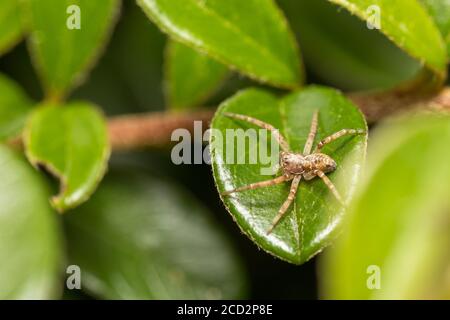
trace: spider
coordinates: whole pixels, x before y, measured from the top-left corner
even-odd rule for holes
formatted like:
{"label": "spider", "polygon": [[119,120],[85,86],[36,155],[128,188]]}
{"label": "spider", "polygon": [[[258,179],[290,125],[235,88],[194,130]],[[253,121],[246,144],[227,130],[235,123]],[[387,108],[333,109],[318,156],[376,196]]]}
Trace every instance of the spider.
{"label": "spider", "polygon": [[247,122],[270,131],[282,149],[280,153],[280,164],[282,171],[282,175],[273,179],[254,183],[221,193],[224,197],[234,193],[258,188],[271,186],[292,180],[289,195],[279,210],[266,234],[269,235],[274,229],[288,210],[296,195],[299,183],[303,177],[307,181],[317,177],[321,178],[325,184],[340,203],[344,205],[342,198],[336,188],[326,174],[336,170],[337,166],[336,162],[329,156],[320,152],[325,145],[342,137],[348,135],[358,135],[365,134],[367,131],[360,129],[343,129],[321,140],[311,154],[311,152],[317,131],[318,121],[318,111],[315,111],[313,115],[309,134],[302,153],[295,153],[290,150],[286,140],[274,126],[257,119],[249,116],[238,114],[225,112],[224,116]]}

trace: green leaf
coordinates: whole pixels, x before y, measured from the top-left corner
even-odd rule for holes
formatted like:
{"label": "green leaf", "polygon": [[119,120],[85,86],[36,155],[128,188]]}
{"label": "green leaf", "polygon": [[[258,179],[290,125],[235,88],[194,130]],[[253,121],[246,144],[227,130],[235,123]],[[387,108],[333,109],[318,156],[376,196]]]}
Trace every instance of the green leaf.
{"label": "green leaf", "polygon": [[5,76],[1,74],[0,75],[0,142],[16,136],[20,134],[25,124],[26,118],[30,111],[33,104],[20,87],[14,82]]}
{"label": "green leaf", "polygon": [[[212,122],[212,129],[219,130],[211,134],[211,152],[213,167],[213,173],[219,193],[256,182],[272,179],[276,175],[262,175],[261,168],[271,167],[259,156],[257,164],[249,164],[249,153],[257,151],[257,143],[249,142],[241,152],[233,144],[227,143],[236,153],[245,152],[246,164],[234,164],[226,159],[230,153],[215,135],[220,132],[226,142],[227,129],[246,129],[258,128],[245,122],[225,117],[222,113],[227,112],[248,115],[268,123],[279,129],[286,138],[292,151],[302,152],[310,128],[313,112],[319,110],[318,133],[315,140],[316,144],[321,139],[344,128],[365,129],[366,125],[364,118],[357,108],[342,95],[336,91],[320,87],[310,87],[279,100],[264,91],[254,89],[241,92],[221,105]],[[322,250],[332,240],[343,215],[344,210],[333,197],[321,180],[317,178],[310,181],[301,181],[294,204],[290,208],[285,217],[269,236],[266,233],[283,202],[287,199],[290,183],[284,183],[279,185],[237,193],[222,198],[225,205],[243,232],[251,238],[261,248],[277,257],[292,263],[300,264],[306,261]],[[323,152],[329,155],[337,162],[338,169],[327,176],[334,182],[338,175],[345,175],[345,181],[336,187],[346,202],[351,198],[354,185],[358,178],[365,155],[366,143],[366,135],[339,139],[324,148]],[[268,142],[261,136],[258,145],[266,146]],[[347,157],[351,158],[345,164],[343,159]],[[278,160],[278,153],[273,155]]]}
{"label": "green leaf", "polygon": [[[67,94],[69,90],[83,81],[87,73],[93,66],[101,51],[105,46],[119,9],[120,2],[116,0],[93,1],[89,0],[26,0],[31,26],[31,53],[47,95],[53,99],[59,99]],[[76,22],[77,12],[68,9],[76,8],[71,5],[79,6],[80,29],[73,28],[73,23]]]}
{"label": "green leaf", "polygon": [[425,6],[432,17],[433,17],[445,40],[447,45],[447,53],[449,58],[450,56],[450,0],[420,0]]}
{"label": "green leaf", "polygon": [[374,16],[374,12],[370,9],[376,6],[379,8],[380,18],[380,31],[414,58],[423,63],[425,67],[433,73],[442,81],[446,75],[446,68],[447,56],[446,47],[441,35],[435,24],[422,5],[416,0],[399,0],[395,1],[387,0],[329,0],[330,2],[335,3],[347,9],[351,12],[365,21],[369,20]]}
{"label": "green leaf", "polygon": [[22,37],[24,29],[22,24],[20,12],[20,2],[16,0],[2,0],[0,4],[0,56],[14,46]]}
{"label": "green leaf", "polygon": [[[402,119],[386,124],[374,133],[369,150],[367,175],[355,198],[348,216],[349,220],[341,238],[325,257],[321,270],[323,295],[328,298],[339,299],[417,299],[450,298],[450,283],[447,278],[450,265],[450,213],[449,208],[450,172],[450,149],[442,147],[450,144],[450,120],[448,116],[423,115],[410,119]],[[373,284],[379,274],[379,290],[370,290],[366,283]],[[375,274],[376,267],[380,273]]]}
{"label": "green leaf", "polygon": [[198,106],[202,103],[221,85],[228,73],[228,69],[221,64],[211,59],[204,54],[198,53],[194,50],[182,44],[172,41],[170,41],[166,50],[166,66],[165,71],[166,91],[169,108],[177,110],[189,109]]}
{"label": "green leaf", "polygon": [[92,104],[79,102],[70,104],[66,106],[44,105],[38,108],[32,115],[26,127],[25,138],[26,154],[31,163],[36,166],[41,165],[60,179],[61,185],[60,194],[52,198],[51,202],[56,209],[61,212],[76,206],[87,200],[94,191],[105,173],[110,152],[107,130],[104,118]]}
{"label": "green leaf", "polygon": [[[156,26],[150,23],[147,17],[135,1],[124,1],[120,19],[107,50],[90,76],[90,80],[74,91],[71,99],[95,101],[109,115],[115,115],[127,113],[136,113],[154,111],[159,111],[164,108],[163,79],[164,49],[166,42],[166,36],[160,32]],[[134,34],[139,34],[139,36],[129,36]]]}
{"label": "green leaf", "polygon": [[0,173],[0,286],[0,299],[45,299],[56,298],[60,291],[58,287],[61,255],[60,232],[56,217],[47,200],[49,193],[48,187],[38,173],[20,156],[5,146],[0,145],[0,162],[2,169]]}
{"label": "green leaf", "polygon": [[410,57],[385,36],[376,30],[370,30],[365,22],[337,6],[327,1],[295,0],[280,0],[279,2],[299,40],[302,45],[302,53],[310,75],[329,85],[338,87],[345,90],[353,91],[391,88],[414,77],[417,72],[421,67],[420,63]]}
{"label": "green leaf", "polygon": [[299,58],[298,48],[283,15],[272,0],[249,0],[245,1],[237,0],[211,0],[207,1],[197,0],[138,0],[139,4],[147,14],[161,29],[180,42],[203,52],[224,64],[236,69],[242,73],[255,79],[278,87],[291,88],[299,86],[303,79],[303,73]]}
{"label": "green leaf", "polygon": [[83,287],[90,293],[98,297],[108,299],[225,299],[240,298],[245,282],[238,259],[219,228],[208,219],[206,210],[188,193],[163,179],[155,178],[139,169],[128,167],[122,167],[109,173],[99,189],[89,202],[79,208],[72,214],[67,215],[66,226],[69,245],[69,255],[71,263],[79,265],[83,273]]}

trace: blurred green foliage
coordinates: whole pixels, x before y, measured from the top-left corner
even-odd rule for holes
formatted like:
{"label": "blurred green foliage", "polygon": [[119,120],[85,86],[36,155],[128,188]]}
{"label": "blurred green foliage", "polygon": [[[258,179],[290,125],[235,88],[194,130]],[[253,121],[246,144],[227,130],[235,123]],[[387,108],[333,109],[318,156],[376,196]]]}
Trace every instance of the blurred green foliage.
{"label": "blurred green foliage", "polygon": [[[87,0],[74,1],[70,0],[59,1],[49,0],[25,0],[23,6],[31,30],[29,38],[31,55],[47,96],[51,99],[59,99],[65,96],[72,87],[83,81],[87,70],[94,65],[101,49],[106,43],[115,18],[119,11],[119,0],[105,0],[101,2],[95,2]],[[81,22],[81,13],[83,18]]]}
{"label": "blurred green foliage", "polygon": [[4,141],[19,135],[23,129],[27,117],[32,107],[32,103],[23,91],[21,87],[13,81],[6,77],[0,74],[0,93],[1,91],[0,100],[0,141]]}
{"label": "blurred green foliage", "polygon": [[47,200],[50,195],[48,186],[44,178],[27,163],[23,156],[3,145],[0,148],[0,162],[3,168],[0,172],[0,201],[1,205],[0,224],[0,299],[50,299],[57,298],[61,290],[59,275],[63,262],[63,245],[59,221]]}
{"label": "blurred green foliage", "polygon": [[450,2],[447,0],[421,0],[427,9],[429,13],[433,18],[441,32],[442,35],[447,45],[448,56],[450,57]]}
{"label": "blurred green foliage", "polygon": [[310,73],[325,83],[346,90],[361,90],[386,89],[413,77],[420,67],[419,63],[410,57],[376,29],[368,29],[365,22],[353,16],[347,10],[338,10],[337,6],[326,1],[288,0],[279,0],[280,5],[286,13],[302,47],[306,67],[309,69]]}
{"label": "blurred green foliage", "polygon": [[63,212],[80,204],[87,200],[94,191],[106,172],[107,163],[110,153],[107,130],[103,116],[91,103],[74,102],[64,106],[53,104],[46,104],[38,106],[29,119],[24,132],[25,153],[30,163],[36,166],[42,165],[51,173],[59,178],[61,185],[59,194],[51,198],[51,203],[57,211]]}
{"label": "blurred green foliage", "polygon": [[213,0],[206,2],[201,2],[194,0],[138,0],[139,4],[151,19],[165,32],[177,40],[198,50],[203,51],[215,59],[259,81],[283,88],[295,88],[302,82],[304,77],[299,58],[299,52],[285,19],[272,0],[248,0],[244,2],[237,0]]}
{"label": "blurred green foliage", "polygon": [[69,260],[80,267],[83,272],[85,290],[97,297],[113,299],[225,299],[243,297],[246,287],[246,281],[243,275],[239,257],[233,251],[220,227],[210,221],[210,213],[188,193],[176,186],[174,182],[166,181],[132,167],[123,165],[114,167],[104,182],[102,187],[87,204],[81,207],[67,217],[66,230],[69,243]]}
{"label": "blurred green foliage", "polygon": [[199,106],[213,94],[224,81],[229,73],[228,69],[223,65],[196,51],[182,44],[173,41],[168,44],[165,57],[166,63],[165,69],[166,99],[166,104],[168,108],[175,110],[191,109]]}
{"label": "blurred green foliage", "polygon": [[423,115],[410,118],[398,119],[382,126],[373,133],[365,179],[349,212],[350,218],[346,229],[334,248],[328,252],[323,264],[321,276],[324,296],[328,298],[351,299],[450,299],[450,282],[448,276],[450,268],[450,205],[449,201],[450,179],[450,149],[441,147],[450,144],[450,116]]}
{"label": "blurred green foliage", "polygon": [[21,38],[23,34],[25,28],[22,23],[21,14],[19,6],[19,2],[16,0],[4,0],[0,5],[0,10],[1,14],[0,21],[0,55],[3,54],[12,48]]}

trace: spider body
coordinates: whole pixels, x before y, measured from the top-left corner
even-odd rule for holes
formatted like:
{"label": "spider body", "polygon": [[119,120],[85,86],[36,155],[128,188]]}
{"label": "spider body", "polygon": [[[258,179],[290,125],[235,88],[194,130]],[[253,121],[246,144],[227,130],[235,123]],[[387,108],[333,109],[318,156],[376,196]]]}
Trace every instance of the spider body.
{"label": "spider body", "polygon": [[254,183],[224,192],[222,195],[226,196],[234,193],[263,187],[267,187],[289,181],[292,181],[289,193],[287,198],[280,208],[271,225],[266,234],[270,234],[285,214],[295,198],[301,179],[310,180],[318,176],[321,179],[340,203],[345,205],[339,193],[331,181],[325,174],[336,170],[337,166],[336,162],[329,156],[320,152],[325,145],[347,135],[356,135],[365,134],[367,131],[360,129],[343,129],[321,140],[313,152],[311,152],[317,131],[318,121],[318,110],[313,115],[310,131],[302,153],[295,153],[291,151],[286,140],[275,127],[260,120],[244,115],[229,113],[224,113],[225,116],[250,123],[270,131],[276,139],[282,150],[280,153],[280,164],[282,171],[282,175],[273,179]]}
{"label": "spider body", "polygon": [[301,175],[307,181],[312,179],[317,176],[316,172],[320,171],[324,173],[328,173],[336,170],[337,166],[336,162],[329,156],[325,154],[321,153],[316,153],[305,155],[298,153],[284,152],[284,151],[280,153],[280,164],[284,175],[293,176],[297,175]]}

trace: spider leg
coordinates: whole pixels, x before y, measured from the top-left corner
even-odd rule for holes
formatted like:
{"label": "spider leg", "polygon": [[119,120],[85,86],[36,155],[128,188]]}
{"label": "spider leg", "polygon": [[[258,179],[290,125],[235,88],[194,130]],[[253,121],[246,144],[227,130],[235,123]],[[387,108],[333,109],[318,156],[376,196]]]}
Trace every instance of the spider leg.
{"label": "spider leg", "polygon": [[273,219],[271,227],[267,230],[266,234],[269,235],[273,230],[279,222],[281,219],[286,213],[291,204],[295,198],[297,191],[299,183],[302,177],[301,175],[297,175],[299,176],[295,176],[292,182],[290,190],[288,197],[279,210],[277,216]]}
{"label": "spider leg", "polygon": [[248,122],[255,125],[267,130],[271,131],[272,134],[278,142],[283,151],[289,152],[289,146],[287,142],[284,137],[280,134],[278,129],[269,124],[255,118],[253,118],[249,116],[238,114],[226,112],[224,112],[223,115],[232,118]]}
{"label": "spider leg", "polygon": [[222,193],[223,196],[231,195],[230,194],[243,191],[256,189],[257,188],[266,187],[274,185],[279,184],[292,179],[292,177],[284,175],[283,175],[273,179],[259,182],[253,183],[249,185],[230,190]]}
{"label": "spider leg", "polygon": [[321,171],[316,171],[317,176],[321,178],[325,184],[330,190],[338,201],[343,205],[345,205],[343,200],[336,188],[329,178]]}
{"label": "spider leg", "polygon": [[364,134],[367,132],[365,130],[361,129],[343,129],[321,140],[318,144],[316,148],[315,152],[320,152],[320,151],[325,145],[334,141],[344,136],[349,135],[359,135]]}
{"label": "spider leg", "polygon": [[309,155],[311,151],[314,141],[317,132],[318,120],[318,110],[314,112],[311,124],[310,132],[309,132],[307,140],[304,147],[303,154],[305,155]]}

